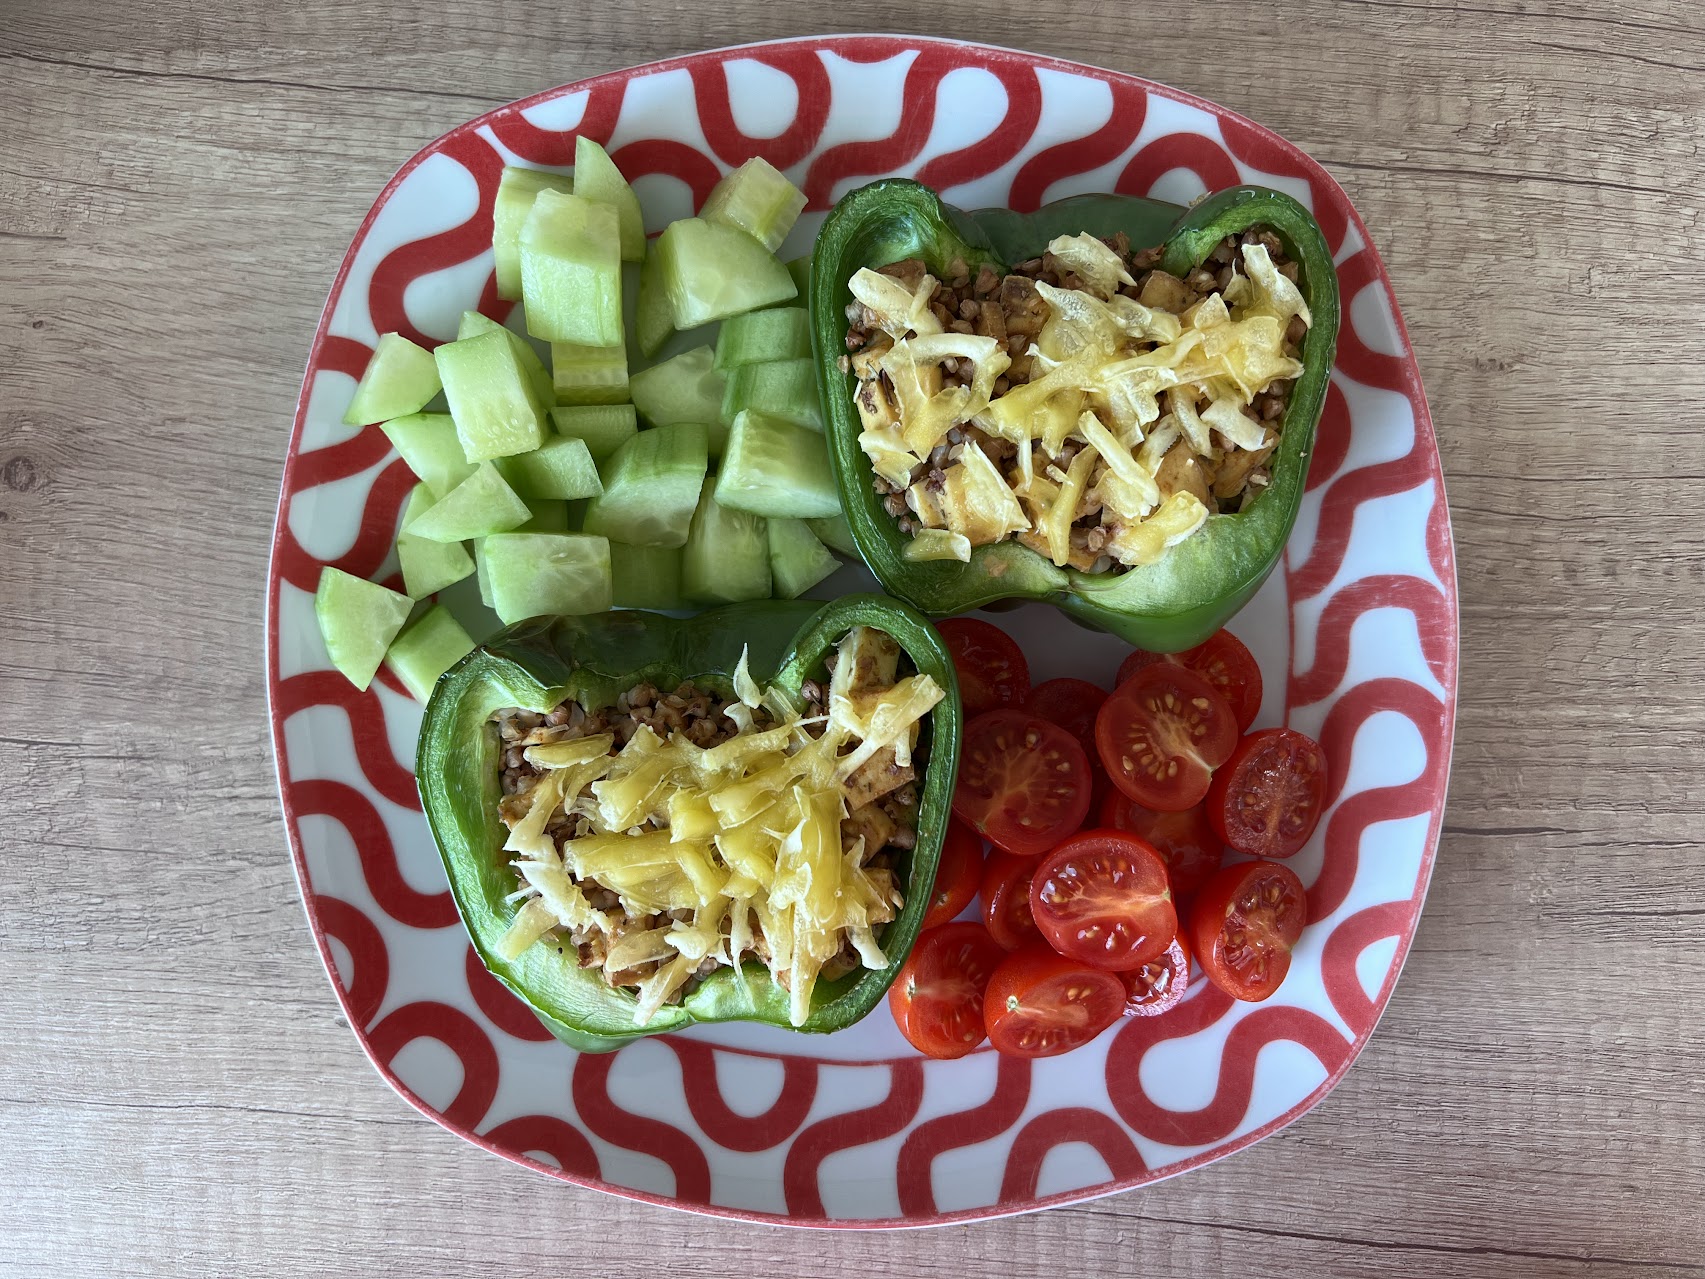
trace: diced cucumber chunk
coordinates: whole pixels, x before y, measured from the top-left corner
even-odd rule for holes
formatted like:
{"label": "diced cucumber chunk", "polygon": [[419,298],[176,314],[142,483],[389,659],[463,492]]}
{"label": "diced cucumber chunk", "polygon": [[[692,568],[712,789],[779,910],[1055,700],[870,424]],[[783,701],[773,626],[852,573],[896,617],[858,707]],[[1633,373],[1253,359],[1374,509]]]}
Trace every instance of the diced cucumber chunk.
{"label": "diced cucumber chunk", "polygon": [[665,230],[656,244],[675,329],[684,330],[795,297],[798,292],[786,268],[760,243],[744,231],[722,223],[696,218],[676,221]]}
{"label": "diced cucumber chunk", "polygon": [[342,421],[347,425],[360,426],[417,413],[441,390],[440,375],[432,354],[396,332],[380,335],[372,356],[358,383]]}
{"label": "diced cucumber chunk", "polygon": [[413,605],[411,598],[329,566],[323,569],[315,595],[315,614],[331,661],[358,689],[366,690],[392,642],[408,617]]}
{"label": "diced cucumber chunk", "polygon": [[754,409],[818,432],[824,429],[814,361],[804,358],[738,366],[730,371],[720,411],[722,420],[729,422],[741,411]]}
{"label": "diced cucumber chunk", "polygon": [[812,532],[825,544],[839,554],[859,561],[862,557],[845,515],[841,513],[833,516],[809,519],[807,523]]}
{"label": "diced cucumber chunk", "polygon": [[655,427],[687,422],[715,423],[721,410],[725,389],[725,376],[716,369],[714,348],[707,344],[687,351],[651,368],[633,375],[631,386],[633,402],[639,414]]}
{"label": "diced cucumber chunk", "polygon": [[[475,571],[474,561],[461,542],[438,542],[403,531],[397,537],[396,548],[407,594],[414,599],[423,599],[465,578]],[[403,529],[435,503],[435,498],[428,484],[420,483],[413,489],[402,513],[401,524]]]}
{"label": "diced cucumber chunk", "polygon": [[532,513],[526,504],[508,485],[491,462],[483,462],[461,484],[405,526],[405,533],[439,542],[456,542],[513,529],[530,518]]}
{"label": "diced cucumber chunk", "polygon": [[707,478],[692,518],[689,534],[682,555],[681,582],[683,593],[692,600],[709,603],[763,599],[770,595],[771,575],[765,519],[723,506],[715,498],[717,481]]}
{"label": "diced cucumber chunk", "polygon": [[546,189],[565,194],[573,192],[573,182],[569,176],[507,166],[503,171],[495,198],[493,240],[496,289],[499,298],[514,300],[522,297],[522,285],[519,244],[521,230],[539,192]]}
{"label": "diced cucumber chunk", "polygon": [[485,539],[479,539],[473,543],[474,549],[473,555],[476,567],[476,583],[481,603],[488,608],[493,608],[489,572],[485,552]]}
{"label": "diced cucumber chunk", "polygon": [[625,403],[629,398],[629,374],[625,344],[603,347],[584,346],[576,343],[552,342],[552,363],[555,403],[567,405],[604,405]]}
{"label": "diced cucumber chunk", "polygon": [[774,593],[781,598],[796,598],[834,572],[839,566],[839,561],[802,520],[781,518],[767,520],[768,545]]}
{"label": "diced cucumber chunk", "polygon": [[798,291],[799,300],[809,309],[809,284],[811,272],[811,255],[805,255],[789,261],[786,265]]}
{"label": "diced cucumber chunk", "polygon": [[752,236],[772,252],[780,246],[805,206],[806,197],[789,179],[766,160],[755,157],[721,179],[713,189],[699,213],[701,218],[733,226]]}
{"label": "diced cucumber chunk", "polygon": [[506,625],[534,616],[596,613],[611,608],[611,560],[608,541],[604,537],[561,533],[503,533],[485,538],[484,547],[493,609]]}
{"label": "diced cucumber chunk", "polygon": [[679,548],[637,547],[611,541],[610,547],[614,608],[677,609],[685,606],[680,582],[682,553]]}
{"label": "diced cucumber chunk", "polygon": [[704,424],[686,423],[641,431],[614,452],[603,471],[604,493],[592,499],[583,523],[584,531],[635,546],[678,547],[684,545],[708,466],[707,433]]}
{"label": "diced cucumber chunk", "polygon": [[529,334],[540,339],[602,347],[616,346],[623,341],[619,228],[617,213],[610,205],[545,190],[537,196],[520,235],[522,286]]}
{"label": "diced cucumber chunk", "polygon": [[569,502],[561,500],[533,500],[528,503],[531,514],[528,520],[509,531],[523,533],[570,532]]}
{"label": "diced cucumber chunk", "polygon": [[582,133],[576,140],[574,193],[584,198],[608,205],[616,211],[618,219],[620,255],[624,261],[640,262],[643,258],[646,244],[642,212],[637,196],[602,146]]}
{"label": "diced cucumber chunk", "polygon": [[581,439],[559,438],[550,440],[535,451],[497,460],[497,468],[512,490],[523,499],[576,499],[596,496],[603,488],[597,469],[585,442]]}
{"label": "diced cucumber chunk", "polygon": [[473,473],[476,465],[467,461],[452,418],[447,414],[413,414],[386,422],[381,428],[415,476],[426,485],[434,497],[442,497]]}
{"label": "diced cucumber chunk", "polygon": [[528,451],[543,443],[545,436],[542,408],[507,332],[488,332],[439,346],[434,354],[466,461],[477,462]]}
{"label": "diced cucumber chunk", "polygon": [[656,245],[648,247],[638,281],[635,319],[636,339],[642,355],[648,359],[656,354],[674,331],[673,313],[663,276],[661,255]]}
{"label": "diced cucumber chunk", "polygon": [[383,661],[416,700],[424,704],[428,700],[439,677],[476,647],[473,640],[445,606],[436,603],[397,634]]}
{"label": "diced cucumber chunk", "polygon": [[809,518],[840,514],[841,506],[823,435],[755,410],[744,410],[734,418],[719,470],[716,493],[721,506],[768,517]]}
{"label": "diced cucumber chunk", "polygon": [[635,435],[637,430],[636,410],[632,404],[561,407],[551,410],[551,420],[558,435],[583,440],[594,462],[602,463],[624,443]]}
{"label": "diced cucumber chunk", "polygon": [[555,402],[555,392],[551,373],[545,366],[538,353],[523,335],[476,311],[464,311],[459,322],[457,336],[458,340],[490,332],[502,332],[508,337],[524,370],[527,374],[539,403],[548,406]]}
{"label": "diced cucumber chunk", "polygon": [[742,365],[806,358],[811,354],[807,312],[803,307],[784,306],[753,312],[730,318],[721,325],[716,346],[715,367],[726,372]]}

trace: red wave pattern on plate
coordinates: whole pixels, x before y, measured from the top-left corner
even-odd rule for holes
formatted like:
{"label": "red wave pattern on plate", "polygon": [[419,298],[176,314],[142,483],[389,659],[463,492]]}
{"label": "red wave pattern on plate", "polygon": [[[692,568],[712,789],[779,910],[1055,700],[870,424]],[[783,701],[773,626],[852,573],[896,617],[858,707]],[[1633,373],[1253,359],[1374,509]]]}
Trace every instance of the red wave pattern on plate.
{"label": "red wave pattern on plate", "polygon": [[[447,157],[477,192],[476,209],[456,226],[392,248],[358,297],[376,331],[397,330],[428,346],[403,306],[409,285],[485,254],[502,158],[480,129],[529,164],[569,166],[578,135],[608,142],[621,117],[631,73],[617,73],[501,109],[456,130],[406,166],[356,238],[309,360],[275,537],[270,632],[273,718],[285,804],[315,927],[349,952],[349,981],[332,972],[366,1048],[389,1079],[447,1126],[501,1154],[555,1158],[564,1177],[621,1193],[737,1216],[766,1215],[711,1202],[713,1174],[727,1154],[786,1150],[778,1193],[790,1217],[826,1225],[822,1166],[831,1156],[900,1137],[891,1186],[904,1222],[981,1216],[1038,1203],[1038,1181],[1050,1151],[1085,1144],[1109,1167],[1112,1183],[1050,1197],[1050,1203],[1153,1180],[1181,1166],[1148,1168],[1141,1141],[1207,1149],[1182,1167],[1253,1141],[1305,1110],[1345,1067],[1372,1026],[1413,927],[1437,832],[1453,702],[1408,679],[1379,677],[1348,685],[1352,626],[1372,608],[1403,608],[1414,615],[1426,665],[1447,691],[1455,686],[1454,558],[1426,409],[1412,359],[1383,354],[1357,329],[1352,302],[1363,287],[1387,287],[1376,251],[1364,246],[1341,266],[1345,305],[1338,374],[1406,397],[1415,415],[1414,437],[1401,459],[1347,468],[1353,441],[1369,430],[1334,379],[1308,484],[1320,497],[1318,528],[1307,557],[1284,577],[1291,605],[1332,589],[1321,610],[1311,669],[1287,672],[1287,708],[1329,700],[1322,739],[1334,768],[1322,866],[1309,893],[1313,920],[1338,913],[1357,878],[1363,839],[1377,822],[1431,814],[1420,877],[1407,899],[1371,905],[1337,922],[1320,949],[1327,996],[1356,1036],[1354,1045],[1315,1014],[1276,1005],[1245,1011],[1219,1055],[1211,1102],[1198,1112],[1172,1112],[1143,1091],[1139,1067],[1155,1044],[1207,1031],[1235,1011],[1230,999],[1203,983],[1168,1017],[1127,1022],[1113,1032],[1101,1081],[1106,1097],[1030,1114],[1032,1064],[1000,1059],[988,1100],[919,1122],[927,1073],[951,1092],[954,1063],[820,1061],[807,1044],[782,1056],[783,1089],[765,1111],[749,1117],[735,1110],[717,1068],[736,1081],[742,1051],[667,1036],[681,1072],[681,1125],[631,1113],[612,1100],[609,1083],[623,1056],[574,1056],[565,1112],[500,1118],[481,1136],[506,1053],[548,1034],[467,948],[449,893],[422,893],[408,885],[384,819],[362,790],[343,781],[295,777],[284,755],[283,721],[312,705],[338,706],[348,717],[358,766],[370,790],[407,809],[419,807],[411,776],[390,751],[383,699],[323,670],[278,677],[278,597],[283,581],[311,593],[323,566],[296,541],[285,517],[294,498],[374,469],[391,453],[376,426],[307,453],[299,452],[309,390],[324,371],[359,377],[369,344],[327,331],[354,257],[383,205],[427,156]],[[1018,160],[1008,203],[1033,209],[1055,184],[1112,163],[1135,144],[1157,94],[1212,114],[1224,139],[1178,131],[1150,141],[1122,166],[1115,188],[1147,195],[1168,172],[1186,168],[1212,189],[1238,182],[1237,164],[1306,185],[1314,211],[1335,250],[1360,226],[1337,183],[1288,143],[1209,104],[1127,77],[1022,54],[911,38],[849,37],[793,41],[693,56],[644,70],[687,69],[692,92],[682,105],[682,134],[702,129],[708,152],[675,136],[641,136],[614,153],[624,173],[676,176],[702,201],[722,170],[757,154],[802,173],[811,208],[824,209],[839,182],[907,170],[942,188],[978,180]],[[1354,518],[1371,501],[1433,483],[1426,553],[1444,588],[1413,576],[1354,577],[1333,588],[1351,554]],[[909,54],[897,125],[885,139],[837,142],[829,57],[865,67]],[[1384,711],[1413,722],[1426,750],[1420,776],[1405,784],[1345,794],[1350,747],[1362,724]],[[385,1002],[393,966],[387,937],[397,928],[456,931],[435,951],[461,972],[466,996],[447,968],[443,991],[467,1005],[408,1003],[367,1028]],[[1261,1047],[1283,1039],[1301,1045],[1327,1070],[1328,1083],[1262,1128],[1230,1138],[1248,1116]],[[800,107],[774,138],[750,138],[735,125],[725,64],[751,58],[794,79]],[[380,572],[413,478],[400,460],[379,469],[363,500],[355,539],[335,566],[370,579]],[[377,913],[311,884],[297,821],[306,814],[327,814],[347,829]],[[952,91],[943,82],[964,67],[997,77],[1007,102],[977,142],[940,155],[925,151]],[[1080,136],[1036,136],[1044,116],[1042,69],[1107,85],[1115,103],[1108,122]],[[981,1146],[998,1170],[999,1195],[986,1205],[942,1216],[931,1183],[940,1155]],[[424,1037],[442,1043],[460,1060],[463,1078],[449,1106],[431,1107],[391,1067],[405,1046]],[[671,1170],[674,1186],[610,1183],[589,1134],[612,1146],[656,1157]],[[1377,997],[1368,997],[1354,966],[1369,945],[1395,935],[1400,944]],[[584,111],[573,128],[543,128],[520,111],[585,91]],[[887,1092],[883,1101],[846,1110],[834,1082],[841,1072],[868,1072]],[[488,272],[474,306],[500,321],[509,312]]]}

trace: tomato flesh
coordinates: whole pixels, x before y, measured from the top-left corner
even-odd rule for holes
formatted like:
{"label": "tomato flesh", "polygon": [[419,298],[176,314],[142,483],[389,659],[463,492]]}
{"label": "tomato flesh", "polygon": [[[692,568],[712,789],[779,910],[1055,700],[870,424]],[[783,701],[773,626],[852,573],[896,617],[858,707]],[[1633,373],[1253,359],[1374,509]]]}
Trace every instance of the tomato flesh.
{"label": "tomato flesh", "polygon": [[1096,755],[1094,730],[1097,714],[1110,695],[1106,690],[1085,680],[1070,678],[1060,678],[1047,681],[1034,687],[1025,700],[1024,709],[1029,713],[1061,726],[1078,739],[1091,759]]}
{"label": "tomato flesh", "polygon": [[1106,795],[1099,810],[1101,825],[1131,832],[1152,846],[1165,863],[1175,902],[1181,904],[1191,898],[1218,868],[1223,855],[1222,842],[1209,820],[1205,803],[1179,812],[1158,812],[1143,807],[1116,789]]}
{"label": "tomato flesh", "polygon": [[1226,701],[1204,680],[1184,667],[1158,662],[1139,671],[1113,694],[1098,715],[1096,733],[1099,755],[1114,785],[1140,805],[1158,811],[1182,811],[1195,806],[1205,797],[1214,772],[1231,754],[1238,740],[1235,719]]}
{"label": "tomato flesh", "polygon": [[1164,863],[1153,847],[1130,833],[1098,829],[1067,839],[1041,861],[1031,882],[1031,910],[1041,935],[1061,954],[1094,967],[1120,972],[1140,967],[1164,953],[1177,933],[1177,919]]}
{"label": "tomato flesh", "polygon": [[1299,877],[1281,862],[1256,861],[1225,866],[1202,889],[1193,907],[1189,924],[1189,941],[1192,952],[1210,981],[1232,998],[1248,1001],[1265,1000],[1279,988],[1290,968],[1293,947],[1301,936],[1307,913],[1306,894]]}
{"label": "tomato flesh", "polygon": [[952,1059],[966,1055],[985,1039],[984,995],[991,976],[1005,955],[980,924],[965,921],[923,931],[889,992],[889,1006],[899,1029],[913,1047],[931,1058]]}
{"label": "tomato flesh", "polygon": [[1190,964],[1190,953],[1183,937],[1176,937],[1164,952],[1141,967],[1123,974],[1127,989],[1127,999],[1123,1015],[1130,1017],[1151,1017],[1166,1012],[1181,1002],[1188,988]]}
{"label": "tomato flesh", "polygon": [[1002,850],[1020,856],[1037,856],[1081,826],[1091,799],[1090,765],[1081,745],[1064,728],[1020,711],[998,710],[976,717],[964,729],[959,773],[953,799],[954,813]]}
{"label": "tomato flesh", "polygon": [[1038,938],[1039,934],[1031,906],[1031,882],[1038,863],[1033,859],[1015,857],[997,852],[987,859],[979,891],[982,903],[984,923],[990,935],[1004,950],[1015,950]]}
{"label": "tomato flesh", "polygon": [[1124,982],[1115,974],[1072,961],[1039,942],[1006,956],[992,974],[984,998],[985,1030],[992,1045],[1003,1054],[1033,1059],[1061,1054],[1087,1043],[1120,1019],[1127,998]]}
{"label": "tomato flesh", "polygon": [[949,820],[928,908],[922,923],[922,929],[930,929],[950,922],[964,910],[976,896],[983,872],[983,843],[978,835],[956,820]]}
{"label": "tomato flesh", "polygon": [[1247,732],[1259,712],[1263,694],[1263,684],[1259,665],[1247,647],[1227,630],[1221,630],[1197,647],[1174,654],[1159,654],[1137,649],[1128,655],[1119,668],[1116,683],[1121,685],[1139,670],[1158,662],[1178,664],[1201,676],[1223,696],[1234,713],[1239,732]]}
{"label": "tomato flesh", "polygon": [[1238,851],[1260,857],[1290,857],[1306,845],[1319,823],[1325,805],[1327,774],[1324,752],[1316,741],[1294,730],[1283,728],[1260,731],[1243,738],[1226,764],[1217,771],[1208,791],[1206,810],[1213,827],[1226,844]]}
{"label": "tomato flesh", "polygon": [[952,657],[958,679],[964,715],[968,719],[1000,707],[1015,706],[1023,702],[1031,687],[1028,665],[1020,646],[1002,630],[988,622],[975,617],[957,617],[937,621],[936,627]]}

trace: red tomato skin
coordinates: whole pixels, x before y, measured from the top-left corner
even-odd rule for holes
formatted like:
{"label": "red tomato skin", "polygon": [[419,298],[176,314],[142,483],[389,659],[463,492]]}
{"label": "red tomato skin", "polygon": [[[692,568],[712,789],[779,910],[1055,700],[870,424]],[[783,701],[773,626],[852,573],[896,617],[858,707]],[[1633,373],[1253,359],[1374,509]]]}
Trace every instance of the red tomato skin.
{"label": "red tomato skin", "polygon": [[1099,756],[1114,785],[1139,805],[1157,811],[1183,811],[1198,805],[1206,795],[1213,773],[1231,754],[1238,740],[1234,716],[1224,699],[1202,678],[1182,666],[1158,662],[1142,669],[1114,693],[1097,717],[1096,733]]}
{"label": "red tomato skin", "polygon": [[1085,831],[1062,843],[1039,863],[1031,882],[1031,911],[1042,937],[1062,955],[1093,967],[1121,972],[1140,967],[1164,953],[1178,931],[1164,860],[1150,845],[1132,834],[1114,830]]}
{"label": "red tomato skin", "polygon": [[1160,654],[1136,649],[1125,658],[1116,675],[1116,686],[1121,685],[1139,670],[1158,662],[1168,662],[1183,666],[1202,676],[1224,696],[1234,713],[1240,733],[1247,732],[1260,711],[1264,688],[1259,664],[1246,646],[1228,631],[1222,629],[1202,644],[1177,654]]}
{"label": "red tomato skin", "polygon": [[984,860],[983,841],[974,831],[955,819],[949,819],[929,905],[921,927],[926,930],[943,925],[955,919],[976,896],[981,882]]}
{"label": "red tomato skin", "polygon": [[1075,736],[1093,761],[1096,755],[1094,728],[1097,714],[1110,695],[1105,689],[1088,681],[1072,678],[1058,678],[1036,685],[1025,700],[1024,709],[1029,713],[1059,725]]}
{"label": "red tomato skin", "polygon": [[1152,1017],[1168,1012],[1182,1001],[1188,989],[1191,959],[1189,949],[1183,934],[1178,934],[1163,953],[1141,967],[1123,974],[1127,987],[1127,1000],[1123,1015],[1127,1017]]}
{"label": "red tomato skin", "polygon": [[983,908],[983,921],[990,935],[1004,950],[1015,950],[1037,939],[1040,935],[1031,910],[1031,880],[1037,865],[1035,859],[1016,857],[996,851],[987,858],[979,892]]}
{"label": "red tomato skin", "polygon": [[986,1037],[983,1000],[988,981],[1004,954],[979,923],[963,920],[922,932],[889,992],[889,1008],[900,1031],[919,1052],[936,1059],[957,1059],[974,1050]]}
{"label": "red tomato skin", "polygon": [[1148,842],[1165,862],[1174,898],[1183,917],[1185,905],[1220,866],[1223,855],[1222,841],[1210,823],[1205,803],[1179,812],[1164,813],[1144,808],[1115,788],[1103,797],[1099,810],[1100,825],[1131,832]]}
{"label": "red tomato skin", "polygon": [[1259,731],[1242,738],[1229,760],[1215,774],[1205,802],[1206,813],[1221,841],[1237,851],[1263,858],[1289,858],[1305,846],[1317,827],[1325,806],[1327,770],[1324,752],[1316,741],[1287,727]]}
{"label": "red tomato skin", "polygon": [[984,998],[985,1027],[990,1043],[1003,1054],[1031,1059],[1059,1055],[1088,1042],[1121,1019],[1126,1001],[1125,983],[1118,975],[1068,960],[1040,941],[1005,956],[991,977]]}
{"label": "red tomato skin", "polygon": [[1003,851],[1018,856],[1038,856],[1081,826],[1091,802],[1092,786],[1089,760],[1074,736],[1057,725],[1016,710],[996,710],[973,719],[964,730],[959,774],[953,797],[953,813]]}
{"label": "red tomato skin", "polygon": [[1292,950],[1302,931],[1308,910],[1305,890],[1295,873],[1278,861],[1252,861],[1225,865],[1203,888],[1192,908],[1187,931],[1191,952],[1209,980],[1230,997],[1251,1003],[1267,999],[1280,987],[1290,967]]}
{"label": "red tomato skin", "polygon": [[937,621],[935,625],[951,654],[958,678],[965,720],[995,709],[1022,704],[1031,688],[1028,665],[1020,646],[997,626],[977,617],[954,617]]}

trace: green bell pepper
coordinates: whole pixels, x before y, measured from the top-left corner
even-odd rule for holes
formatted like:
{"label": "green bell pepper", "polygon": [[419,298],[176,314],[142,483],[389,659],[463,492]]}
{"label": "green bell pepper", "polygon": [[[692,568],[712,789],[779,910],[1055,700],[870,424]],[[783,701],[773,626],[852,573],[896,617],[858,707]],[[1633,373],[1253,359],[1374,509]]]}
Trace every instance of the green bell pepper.
{"label": "green bell pepper", "polygon": [[[1340,309],[1333,259],[1318,225],[1303,206],[1280,192],[1248,185],[1220,192],[1188,208],[1119,195],[1077,196],[1024,216],[1005,209],[968,213],[944,204],[930,188],[907,179],[886,179],[853,191],[839,202],[819,231],[813,257],[811,290],[812,336],[832,458],[845,511],[861,553],[886,590],[933,614],[954,614],[1002,600],[1051,601],[1078,620],[1152,651],[1180,651],[1204,641],[1249,600],[1277,564],[1297,514],[1336,346]],[[1314,321],[1299,351],[1304,371],[1292,387],[1268,487],[1235,514],[1212,514],[1202,528],[1151,565],[1097,575],[1062,568],[1013,540],[975,549],[969,562],[905,560],[907,541],[871,486],[872,470],[858,442],[861,426],[853,399],[854,379],[843,368],[850,278],[860,269],[918,257],[939,277],[956,257],[976,271],[985,263],[1004,273],[1010,264],[1037,256],[1060,234],[1126,232],[1133,246],[1164,244],[1161,268],[1181,277],[1205,260],[1222,238],[1257,225],[1272,228],[1299,269],[1299,284]]]}
{"label": "green bell pepper", "polygon": [[732,605],[684,619],[636,610],[526,621],[507,628],[462,660],[439,681],[426,707],[417,754],[418,788],[460,912],[477,952],[495,977],[523,1001],[558,1039],[582,1052],[608,1052],[640,1037],[698,1023],[745,1020],[789,1027],[787,995],[754,960],[743,976],[727,966],[710,975],[679,1003],[663,1006],[643,1030],[633,1025],[636,999],[549,944],[535,944],[514,961],[501,960],[496,948],[519,908],[507,899],[518,885],[503,848],[508,832],[499,818],[500,748],[492,713],[511,706],[544,713],[571,697],[590,709],[604,708],[642,681],[669,689],[686,680],[731,698],[732,677],[744,650],[754,680],[798,694],[805,679],[825,680],[825,655],[852,627],[868,624],[894,638],[917,671],[932,676],[947,694],[930,714],[914,756],[921,779],[915,848],[895,857],[895,874],[904,888],[905,906],[879,937],[889,965],[817,983],[805,1031],[832,1032],[858,1021],[882,998],[910,951],[928,904],[948,819],[960,738],[960,706],[952,660],[929,621],[905,604],[879,595],[852,595],[833,601],[767,601]]}

